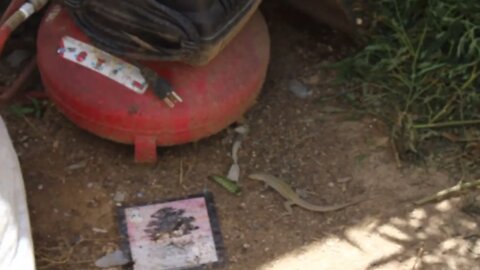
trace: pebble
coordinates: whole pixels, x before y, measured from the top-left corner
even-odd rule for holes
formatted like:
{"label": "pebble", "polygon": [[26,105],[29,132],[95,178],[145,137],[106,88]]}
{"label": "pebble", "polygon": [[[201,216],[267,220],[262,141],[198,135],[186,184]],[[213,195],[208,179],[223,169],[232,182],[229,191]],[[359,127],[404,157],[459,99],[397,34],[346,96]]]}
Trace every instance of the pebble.
{"label": "pebble", "polygon": [[125,192],[117,191],[114,196],[113,199],[113,201],[117,203],[121,203],[125,201],[126,197],[126,193]]}
{"label": "pebble", "polygon": [[41,185],[38,185],[38,190],[43,190],[44,187],[43,184],[39,184]]}
{"label": "pebble", "polygon": [[127,264],[130,263],[130,259],[120,250],[117,250],[114,252],[106,255],[99,259],[95,262],[95,266],[99,267],[100,268],[106,268],[122,266]]}
{"label": "pebble", "polygon": [[297,80],[291,80],[289,83],[289,91],[293,93],[296,97],[304,99],[309,97],[313,94],[312,93],[308,87],[299,81]]}
{"label": "pebble", "polygon": [[250,245],[246,243],[245,244],[244,243],[242,247],[244,248],[242,249],[246,249],[245,250],[250,248]]}
{"label": "pebble", "polygon": [[66,170],[71,171],[78,170],[84,168],[88,165],[88,161],[86,160],[80,162],[79,163],[73,164],[67,167],[66,166]]}
{"label": "pebble", "polygon": [[236,133],[240,134],[241,135],[247,135],[249,131],[249,130],[248,126],[242,125],[244,126],[239,126],[234,129]]}

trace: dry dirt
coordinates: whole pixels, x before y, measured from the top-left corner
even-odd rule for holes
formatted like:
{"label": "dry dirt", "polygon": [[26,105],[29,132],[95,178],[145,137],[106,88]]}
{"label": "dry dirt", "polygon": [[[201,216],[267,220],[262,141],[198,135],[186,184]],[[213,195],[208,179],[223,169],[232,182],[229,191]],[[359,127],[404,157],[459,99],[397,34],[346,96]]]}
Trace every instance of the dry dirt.
{"label": "dry dirt", "polygon": [[[415,209],[411,203],[415,200],[455,184],[459,178],[428,167],[409,166],[399,169],[391,151],[386,134],[380,122],[330,98],[346,91],[340,87],[331,87],[332,73],[319,70],[319,64],[329,63],[348,50],[348,42],[327,28],[306,26],[307,21],[289,9],[270,4],[264,12],[268,20],[272,38],[272,63],[263,92],[257,103],[245,117],[251,130],[240,151],[243,193],[237,198],[206,178],[212,174],[225,174],[231,162],[229,155],[234,134],[231,128],[215,136],[194,144],[159,149],[160,162],[153,166],[140,166],[133,163],[133,148],[102,140],[77,128],[51,106],[40,120],[29,116],[28,122],[7,113],[6,119],[22,164],[27,189],[39,269],[95,269],[93,261],[115,248],[120,244],[114,195],[119,192],[126,193],[124,205],[141,204],[198,193],[208,189],[214,193],[228,257],[225,269],[431,269],[480,269],[480,215],[462,213],[463,207],[475,201],[469,196]],[[314,203],[329,204],[349,201],[353,197],[369,194],[369,201],[342,211],[326,214],[314,213],[295,207],[292,216],[284,216],[283,200],[278,194],[244,177],[253,172],[268,172],[283,178]],[[305,99],[298,98],[288,91],[288,83],[292,78],[302,81],[314,91],[313,96]]]}

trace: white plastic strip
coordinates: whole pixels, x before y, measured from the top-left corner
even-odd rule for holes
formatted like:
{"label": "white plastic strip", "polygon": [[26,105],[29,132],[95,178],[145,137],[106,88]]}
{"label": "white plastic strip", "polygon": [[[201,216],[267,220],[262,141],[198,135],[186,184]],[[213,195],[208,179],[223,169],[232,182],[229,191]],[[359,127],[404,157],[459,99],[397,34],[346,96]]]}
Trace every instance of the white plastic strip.
{"label": "white plastic strip", "polygon": [[63,58],[103,75],[108,78],[115,81],[129,89],[139,94],[144,94],[148,88],[148,84],[141,72],[139,68],[129,63],[97,48],[78,40],[68,36],[67,36],[62,39],[62,45],[58,52]]}

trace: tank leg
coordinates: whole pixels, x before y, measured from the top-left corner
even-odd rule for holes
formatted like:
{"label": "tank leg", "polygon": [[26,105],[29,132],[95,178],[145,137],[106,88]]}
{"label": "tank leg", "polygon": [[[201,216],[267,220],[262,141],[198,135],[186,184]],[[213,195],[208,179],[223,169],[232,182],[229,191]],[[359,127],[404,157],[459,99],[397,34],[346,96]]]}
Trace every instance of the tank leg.
{"label": "tank leg", "polygon": [[135,146],[135,162],[138,163],[154,163],[158,160],[157,153],[157,149],[156,138],[151,136],[137,136],[135,139],[134,148]]}

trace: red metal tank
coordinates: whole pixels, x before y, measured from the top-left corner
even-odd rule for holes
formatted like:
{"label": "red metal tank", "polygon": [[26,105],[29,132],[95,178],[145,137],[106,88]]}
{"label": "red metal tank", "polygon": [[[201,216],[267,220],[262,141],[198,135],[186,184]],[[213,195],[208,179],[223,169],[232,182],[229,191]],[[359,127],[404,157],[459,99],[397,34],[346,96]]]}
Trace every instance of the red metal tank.
{"label": "red metal tank", "polygon": [[66,48],[65,42],[71,41],[89,43],[88,39],[76,26],[65,9],[59,6],[53,6],[44,18],[38,35],[38,64],[43,82],[51,99],[66,116],[77,125],[101,137],[121,143],[135,144],[135,157],[137,162],[154,162],[157,157],[156,146],[170,146],[199,140],[220,131],[240,118],[254,102],[263,84],[268,65],[270,43],[267,26],[261,14],[254,15],[251,20],[219,55],[206,66],[194,67],[179,63],[150,62],[144,64],[154,70],[169,82],[184,101],[171,109],[148,89],[142,94],[134,92],[131,86],[142,87],[135,81],[129,88],[107,76],[103,75],[92,67],[84,66],[78,63],[89,57],[84,52],[76,54],[74,59],[68,60],[66,55],[74,49]]}

